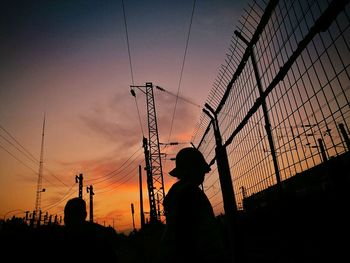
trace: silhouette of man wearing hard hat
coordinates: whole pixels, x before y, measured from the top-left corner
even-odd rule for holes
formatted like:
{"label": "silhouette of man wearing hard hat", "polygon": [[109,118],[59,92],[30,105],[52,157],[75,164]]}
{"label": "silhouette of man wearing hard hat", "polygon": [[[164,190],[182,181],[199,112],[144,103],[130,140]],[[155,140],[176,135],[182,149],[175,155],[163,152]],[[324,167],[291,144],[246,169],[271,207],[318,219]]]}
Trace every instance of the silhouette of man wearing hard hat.
{"label": "silhouette of man wearing hard hat", "polygon": [[210,167],[205,160],[201,152],[194,148],[188,147],[180,150],[176,156],[176,167],[168,173],[179,180],[173,184],[164,199],[164,208],[166,216],[166,229],[162,240],[163,244],[163,253],[164,259],[168,262],[218,262],[224,259],[223,245],[218,224],[210,202],[205,194],[199,187],[203,182],[205,175],[210,171]]}

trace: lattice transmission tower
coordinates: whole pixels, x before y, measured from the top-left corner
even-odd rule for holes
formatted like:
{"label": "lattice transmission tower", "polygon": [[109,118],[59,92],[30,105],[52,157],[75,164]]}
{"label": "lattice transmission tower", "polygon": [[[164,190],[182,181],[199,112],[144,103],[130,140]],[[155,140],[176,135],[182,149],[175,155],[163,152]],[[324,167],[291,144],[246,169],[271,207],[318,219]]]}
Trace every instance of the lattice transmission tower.
{"label": "lattice transmission tower", "polygon": [[163,202],[165,195],[163,175],[158,131],[157,120],[154,96],[153,89],[154,85],[150,82],[146,82],[146,86],[139,86],[131,85],[131,95],[136,96],[135,92],[133,88],[137,88],[146,95],[147,110],[148,130],[148,139],[143,137],[143,146],[145,154],[146,169],[147,175],[147,184],[149,196],[150,210],[150,223],[158,222],[162,221],[164,214]]}

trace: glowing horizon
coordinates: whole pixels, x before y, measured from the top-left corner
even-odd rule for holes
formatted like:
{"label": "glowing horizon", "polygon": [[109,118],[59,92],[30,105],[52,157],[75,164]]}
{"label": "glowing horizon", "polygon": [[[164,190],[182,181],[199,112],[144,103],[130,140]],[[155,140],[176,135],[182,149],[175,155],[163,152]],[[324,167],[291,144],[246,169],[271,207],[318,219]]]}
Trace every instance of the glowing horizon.
{"label": "glowing horizon", "polygon": [[[2,59],[0,71],[0,141],[0,215],[8,217],[14,214],[34,210],[40,153],[42,121],[46,113],[43,186],[46,190],[42,195],[41,207],[53,214],[62,213],[68,197],[77,196],[78,186],[75,182],[75,175],[82,173],[84,177],[84,196],[89,204],[85,186],[94,185],[94,218],[99,222],[113,223],[118,232],[129,231],[132,226],[130,203],[135,205],[135,224],[139,229],[139,202],[138,165],[144,166],[142,136],[148,136],[145,97],[141,92],[136,94],[140,111],[141,127],[134,99],[130,94],[131,76],[126,42],[122,8],[120,3],[91,1],[50,4],[45,1],[7,2],[3,8],[3,37],[0,49]],[[125,2],[135,86],[149,82],[160,86],[193,102],[177,101],[172,131],[170,135],[170,125],[176,100],[174,96],[154,90],[160,142],[177,141],[182,143],[177,146],[164,147],[168,159],[172,158],[180,148],[190,145],[192,133],[202,110],[192,104],[203,105],[225,56],[237,19],[246,1],[219,0],[213,5],[212,1],[197,1],[191,31],[182,80],[179,87],[180,72],[189,25],[192,3],[187,1],[156,1],[148,6],[143,0]],[[173,161],[163,160],[163,173],[166,191],[175,180],[168,172],[174,165]],[[144,211],[149,211],[147,186],[143,180]],[[123,171],[110,176],[111,172],[125,167]]]}

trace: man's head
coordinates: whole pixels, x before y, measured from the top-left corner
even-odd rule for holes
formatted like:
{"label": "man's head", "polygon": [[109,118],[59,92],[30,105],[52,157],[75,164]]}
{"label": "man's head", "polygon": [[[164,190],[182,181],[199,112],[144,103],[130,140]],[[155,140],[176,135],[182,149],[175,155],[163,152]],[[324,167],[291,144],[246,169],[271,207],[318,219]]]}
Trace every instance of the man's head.
{"label": "man's head", "polygon": [[176,161],[176,166],[173,170],[169,172],[169,174],[182,180],[188,180],[200,184],[204,181],[204,175],[210,171],[210,167],[205,160],[202,154],[198,149],[190,147],[182,149],[177,153],[175,163]]}
{"label": "man's head", "polygon": [[64,222],[66,226],[75,225],[83,223],[85,220],[87,215],[86,208],[86,204],[84,200],[80,198],[76,197],[69,200],[66,204],[64,210]]}

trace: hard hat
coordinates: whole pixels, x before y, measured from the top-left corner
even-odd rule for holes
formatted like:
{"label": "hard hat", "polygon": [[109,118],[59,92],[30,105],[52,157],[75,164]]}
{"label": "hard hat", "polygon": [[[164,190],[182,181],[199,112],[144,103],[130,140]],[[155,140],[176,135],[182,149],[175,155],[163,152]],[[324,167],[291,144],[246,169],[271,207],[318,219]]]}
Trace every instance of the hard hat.
{"label": "hard hat", "polygon": [[180,178],[189,171],[194,171],[199,170],[197,171],[207,173],[211,170],[203,155],[202,154],[198,149],[190,147],[187,147],[182,149],[177,153],[175,161],[176,165],[174,169],[169,172],[170,175],[175,177]]}

